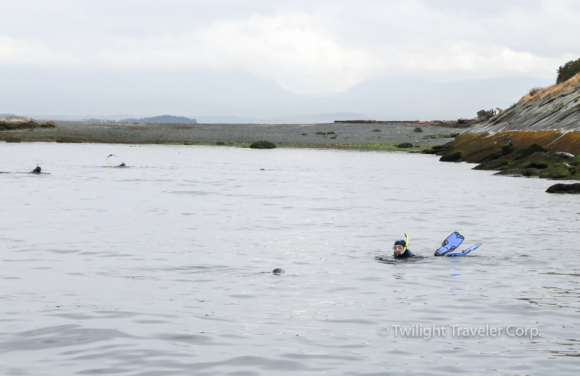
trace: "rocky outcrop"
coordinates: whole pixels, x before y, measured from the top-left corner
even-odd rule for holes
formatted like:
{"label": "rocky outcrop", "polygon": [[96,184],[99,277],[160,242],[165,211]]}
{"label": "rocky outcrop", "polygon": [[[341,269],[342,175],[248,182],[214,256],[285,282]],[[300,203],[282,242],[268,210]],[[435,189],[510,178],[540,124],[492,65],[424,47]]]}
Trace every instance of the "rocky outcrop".
{"label": "rocky outcrop", "polygon": [[6,117],[0,118],[0,130],[24,129],[35,128],[39,127],[39,124],[34,120],[30,118],[17,116],[13,116],[11,117]]}
{"label": "rocky outcrop", "polygon": [[462,158],[462,154],[461,151],[453,151],[455,152],[447,153],[440,158],[440,161],[445,162],[454,162],[458,161]]}
{"label": "rocky outcrop", "polygon": [[27,117],[15,116],[9,117],[0,117],[0,131],[5,130],[30,129],[41,127],[44,128],[54,128],[55,126],[54,122],[50,121],[40,123],[33,119]]}
{"label": "rocky outcrop", "polygon": [[580,180],[580,105],[580,73],[567,81],[542,89],[533,89],[517,103],[488,120],[465,131],[449,143],[438,149],[424,150],[426,154],[436,154],[441,156],[440,161],[478,163],[474,169],[483,170],[497,170],[501,175]]}
{"label": "rocky outcrop", "polygon": [[510,131],[538,131],[543,130],[580,131],[580,73],[565,82],[536,91],[532,90],[518,102],[506,110],[492,117],[488,121],[469,129],[464,133],[494,133]]}
{"label": "rocky outcrop", "polygon": [[532,132],[512,131],[493,134],[462,134],[444,146],[423,151],[427,154],[436,154],[441,156],[441,161],[478,163],[473,169],[482,170],[496,170],[503,175],[535,177],[554,179],[571,179],[580,180],[580,132],[570,132],[562,133],[558,131],[544,131]]}

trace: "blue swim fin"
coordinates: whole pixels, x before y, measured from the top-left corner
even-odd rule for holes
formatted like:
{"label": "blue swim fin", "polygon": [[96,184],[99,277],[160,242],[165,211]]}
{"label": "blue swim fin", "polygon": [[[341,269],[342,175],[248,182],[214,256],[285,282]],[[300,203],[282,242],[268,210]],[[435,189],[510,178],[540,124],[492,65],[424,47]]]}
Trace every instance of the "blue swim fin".
{"label": "blue swim fin", "polygon": [[468,254],[470,252],[476,249],[483,244],[474,244],[476,245],[471,246],[461,253],[456,253],[448,254],[445,256],[451,257],[464,256]]}
{"label": "blue swim fin", "polygon": [[460,246],[464,239],[464,237],[457,232],[454,232],[443,242],[441,247],[437,250],[436,250],[434,255],[437,256],[442,256],[448,253],[453,251],[458,247]]}

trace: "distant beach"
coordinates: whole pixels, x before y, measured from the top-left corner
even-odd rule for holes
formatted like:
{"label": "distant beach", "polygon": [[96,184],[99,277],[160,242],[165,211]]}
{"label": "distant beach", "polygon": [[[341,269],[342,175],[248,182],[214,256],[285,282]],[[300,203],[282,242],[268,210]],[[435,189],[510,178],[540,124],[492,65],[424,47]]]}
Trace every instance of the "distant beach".
{"label": "distant beach", "polygon": [[261,140],[268,140],[280,146],[363,149],[382,149],[395,147],[401,143],[411,143],[415,148],[443,144],[451,140],[451,135],[460,129],[429,125],[419,127],[423,132],[418,132],[414,124],[343,124],[345,123],[287,125],[273,124],[155,124],[55,121],[56,128],[42,128],[15,130],[0,132],[0,138],[16,137],[25,142],[69,142],[149,144],[154,143],[167,144],[241,145]]}

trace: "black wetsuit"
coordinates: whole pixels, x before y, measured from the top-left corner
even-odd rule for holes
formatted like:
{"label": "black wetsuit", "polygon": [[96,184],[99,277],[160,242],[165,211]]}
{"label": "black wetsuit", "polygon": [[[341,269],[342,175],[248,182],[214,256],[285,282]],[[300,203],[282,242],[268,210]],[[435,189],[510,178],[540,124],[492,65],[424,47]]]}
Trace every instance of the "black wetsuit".
{"label": "black wetsuit", "polygon": [[402,259],[406,258],[417,257],[416,255],[412,253],[408,248],[406,251],[399,255],[395,255],[393,256],[397,259]]}

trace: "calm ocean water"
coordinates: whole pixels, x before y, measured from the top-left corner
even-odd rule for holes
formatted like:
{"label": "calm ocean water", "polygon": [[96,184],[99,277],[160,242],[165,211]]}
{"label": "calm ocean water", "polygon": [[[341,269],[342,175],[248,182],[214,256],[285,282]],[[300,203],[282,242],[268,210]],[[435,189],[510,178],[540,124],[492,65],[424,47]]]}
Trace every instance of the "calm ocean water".
{"label": "calm ocean water", "polygon": [[[473,165],[439,163],[437,157],[402,153],[286,149],[264,150],[218,147],[150,145],[146,146],[36,143],[0,145],[0,192],[0,375],[58,375],[91,374],[140,375],[369,375],[428,374],[577,375],[580,352],[579,312],[580,308],[580,196],[544,194],[551,181],[493,176],[491,171],[471,171]],[[467,238],[462,248],[482,242],[483,246],[465,258],[433,258],[433,252],[448,234],[457,230]],[[408,233],[412,251],[427,258],[397,263],[390,258],[392,243]],[[106,168],[108,154],[114,154],[131,168]],[[25,174],[38,163],[48,175]],[[281,276],[270,273],[279,266],[287,272]],[[495,336],[490,329],[503,330]]]}

